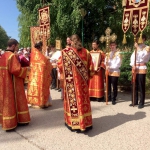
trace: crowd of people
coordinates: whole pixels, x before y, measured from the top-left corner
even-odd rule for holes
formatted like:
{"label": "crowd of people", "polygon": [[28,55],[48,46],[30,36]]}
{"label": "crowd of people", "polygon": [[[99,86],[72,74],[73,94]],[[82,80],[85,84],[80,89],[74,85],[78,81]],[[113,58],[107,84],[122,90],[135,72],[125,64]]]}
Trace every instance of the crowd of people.
{"label": "crowd of people", "polygon": [[2,55],[5,51],[1,49],[0,50],[0,59]]}
{"label": "crowd of people", "polygon": [[[111,101],[113,106],[117,103],[118,85],[118,79],[120,75],[120,69],[122,62],[122,58],[115,41],[110,42],[110,52],[105,54],[99,47],[99,43],[96,39],[92,43],[92,48],[91,52],[82,46],[79,36],[76,34],[66,38],[67,46],[62,50],[56,50],[55,45],[48,47],[46,54],[41,53],[43,44],[41,41],[35,44],[34,48],[20,49],[18,50],[19,43],[14,39],[10,39],[8,42],[8,46],[4,53],[0,55],[0,80],[1,84],[0,89],[1,94],[0,99],[0,124],[2,124],[2,128],[7,131],[15,128],[18,124],[28,124],[30,121],[30,116],[28,106],[29,103],[32,107],[45,108],[52,106],[52,100],[50,90],[55,89],[61,92],[61,97],[64,103],[64,111],[65,125],[72,131],[82,132],[92,129],[92,114],[90,101]],[[132,72],[135,76],[134,80],[135,84],[135,91],[130,106],[138,105],[139,110],[144,107],[145,99],[145,91],[146,73],[147,69],[146,64],[150,58],[150,46],[145,45],[146,37],[147,36],[143,35],[143,43],[138,44],[137,40],[134,45],[135,49],[131,57],[131,62]],[[27,82],[28,84],[26,96],[25,94],[24,87],[25,79],[28,77]],[[93,54],[95,54],[99,58],[95,64],[94,59]],[[140,98],[138,98],[138,92],[140,92]],[[104,84],[106,84],[106,90],[104,85]],[[105,89],[106,91],[106,97],[105,94]]]}
{"label": "crowd of people", "polygon": [[31,48],[29,47],[25,48],[20,48],[19,51],[14,52],[17,54],[15,55],[18,55],[19,62],[20,62],[22,67],[26,67],[30,66],[30,58]]}

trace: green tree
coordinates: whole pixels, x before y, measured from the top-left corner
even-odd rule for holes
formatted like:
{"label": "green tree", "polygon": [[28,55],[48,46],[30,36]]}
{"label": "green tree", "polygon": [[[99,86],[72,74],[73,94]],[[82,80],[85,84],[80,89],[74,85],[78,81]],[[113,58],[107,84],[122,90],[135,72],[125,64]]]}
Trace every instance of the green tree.
{"label": "green tree", "polygon": [[[112,0],[102,0],[104,1],[96,0],[76,0],[72,1],[68,0],[45,0],[45,3],[43,4],[43,0],[33,0],[35,1],[27,0],[16,0],[18,9],[21,13],[18,19],[19,23],[20,39],[20,44],[23,46],[29,46],[30,42],[30,26],[38,26],[38,9],[46,5],[50,5],[50,34],[51,32],[50,41],[52,43],[54,43],[56,38],[62,39],[63,47],[66,43],[66,37],[76,33],[81,37],[82,25],[82,19],[80,11],[81,7],[85,9],[87,13],[84,19],[84,39],[85,47],[89,48],[90,44],[91,44],[92,40],[96,38],[99,39],[102,34],[104,34],[107,27],[111,28],[113,33],[116,33],[118,37],[117,41],[121,47],[122,45],[123,34],[122,27],[122,16],[123,14],[122,1]],[[133,36],[129,29],[126,35],[127,35],[127,39],[128,43],[126,46],[133,46]],[[146,27],[148,28],[144,31],[148,36],[150,31],[150,27]],[[102,43],[102,47],[106,46]]]}
{"label": "green tree", "polygon": [[[105,8],[108,2],[107,1],[91,0],[82,0],[84,1],[75,0],[70,3],[70,0],[47,0],[47,3],[44,4],[50,6],[50,11],[51,29],[50,27],[51,32],[51,36],[50,40],[53,44],[54,43],[56,38],[62,39],[64,46],[66,41],[66,37],[76,33],[80,36],[81,36],[82,19],[80,11],[80,8],[84,7],[87,12],[87,14],[84,19],[84,39],[86,44],[91,43],[91,41],[96,37],[100,38],[99,37],[104,31],[106,28],[106,23],[109,27],[108,18],[105,12],[108,12]],[[38,9],[44,6],[41,1],[37,0],[32,1],[28,0],[16,0],[17,2],[17,6],[18,8],[21,13],[18,19],[19,21],[20,40],[20,44],[24,45],[25,46],[29,45],[30,41],[30,32],[29,27],[32,26],[37,26],[38,24]]]}
{"label": "green tree", "polygon": [[17,6],[19,10],[21,13],[18,18],[19,24],[19,32],[20,42],[20,46],[25,47],[30,46],[30,27],[33,26],[38,26],[38,9],[42,6],[39,4],[39,0],[29,1],[31,0],[16,0],[17,4]]}
{"label": "green tree", "polygon": [[[66,0],[45,0],[45,4],[42,4],[43,0],[16,0],[18,9],[20,10],[20,15],[18,19],[19,23],[20,39],[20,44],[25,47],[30,45],[30,26],[38,26],[38,9],[46,5],[49,5],[50,9],[50,43],[55,43],[56,38],[62,39],[62,47],[64,47],[66,43],[66,37],[74,34],[78,34],[81,38],[82,24],[82,19],[80,11],[81,7],[85,9],[87,13],[83,20],[84,32],[84,46],[90,49],[91,43],[94,39],[99,39],[101,35],[104,35],[107,27],[109,27],[112,29],[112,33],[116,33],[117,37],[117,42],[119,47],[122,52],[125,49],[129,49],[129,52],[132,52],[134,39],[130,28],[126,34],[128,43],[124,47],[122,44],[123,37],[122,24],[122,16],[123,14],[122,1],[114,0],[72,0],[74,1]],[[119,80],[120,84],[125,83],[128,85],[131,83],[131,68],[129,65],[129,60],[131,53],[123,55],[123,61],[121,69],[121,75]],[[144,32],[148,37],[147,43],[150,45],[150,26],[148,25]],[[150,77],[150,71],[148,67],[147,81]],[[104,49],[105,43],[101,44],[101,48]],[[147,66],[150,66],[149,62]]]}
{"label": "green tree", "polygon": [[0,49],[6,49],[7,43],[7,42],[9,39],[9,38],[6,32],[2,27],[0,24]]}

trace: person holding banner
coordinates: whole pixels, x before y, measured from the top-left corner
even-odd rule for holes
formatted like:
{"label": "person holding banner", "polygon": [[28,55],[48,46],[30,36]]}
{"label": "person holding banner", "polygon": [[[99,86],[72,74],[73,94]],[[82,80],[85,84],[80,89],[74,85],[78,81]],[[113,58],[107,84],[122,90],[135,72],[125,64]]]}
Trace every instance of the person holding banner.
{"label": "person holding banner", "polygon": [[[135,78],[134,76],[135,82],[135,91],[133,91],[134,97],[134,102],[132,99],[132,103],[128,106],[133,106],[138,105],[138,107],[139,109],[144,107],[145,99],[145,89],[146,75],[147,69],[146,65],[149,60],[150,56],[150,47],[146,45],[145,44],[146,39],[146,35],[142,35],[142,37],[143,43],[141,44],[137,44],[139,43],[135,42],[134,47],[135,47],[135,51],[132,54],[130,60],[130,64],[132,67],[132,71],[133,75],[135,72]],[[138,92],[140,92],[140,99],[138,102]]]}
{"label": "person holding banner", "polygon": [[64,80],[64,110],[65,124],[71,131],[75,131],[79,132],[86,131],[90,129],[92,129],[92,118],[90,101],[89,96],[89,81],[90,77],[92,77],[94,73],[94,67],[90,53],[84,48],[82,46],[80,39],[77,35],[72,35],[71,38],[71,47],[63,49],[62,54],[58,61],[58,67],[61,74],[63,74]]}
{"label": "person holding banner", "polygon": [[89,92],[90,100],[93,101],[97,101],[99,102],[104,101],[104,80],[105,66],[104,62],[105,58],[105,55],[103,51],[99,49],[99,44],[98,40],[94,40],[92,43],[92,48],[94,49],[89,52],[92,53],[99,53],[100,57],[99,59],[100,59],[97,70],[95,70],[95,74],[94,74],[93,78],[90,79],[89,86]]}
{"label": "person holding banner", "polygon": [[[119,52],[116,47],[117,47],[117,45],[115,41],[114,42],[110,42],[110,52],[106,54],[105,61],[106,69],[108,72],[108,83],[106,83],[108,87],[108,101],[112,101],[112,105],[115,105],[116,104],[116,100],[118,91],[118,79],[120,75],[120,69],[119,69],[121,66],[122,61],[121,56]],[[114,90],[113,91],[113,92],[110,91]]]}
{"label": "person holding banner", "polygon": [[55,47],[51,48],[51,49],[53,53],[51,57],[50,56],[50,61],[53,67],[51,74],[52,79],[51,88],[52,89],[58,90],[60,93],[61,90],[59,86],[60,82],[58,77],[58,73],[57,62],[59,58],[61,55],[61,50],[60,49],[56,49],[57,47],[56,48]]}
{"label": "person holding banner", "polygon": [[57,79],[58,81],[57,72],[57,61],[60,56],[61,55],[57,56],[57,53],[60,53],[56,51],[55,45],[51,45],[51,50],[49,54],[50,57],[50,61],[53,67],[51,73],[52,80],[51,85],[51,89],[56,89],[57,87]]}

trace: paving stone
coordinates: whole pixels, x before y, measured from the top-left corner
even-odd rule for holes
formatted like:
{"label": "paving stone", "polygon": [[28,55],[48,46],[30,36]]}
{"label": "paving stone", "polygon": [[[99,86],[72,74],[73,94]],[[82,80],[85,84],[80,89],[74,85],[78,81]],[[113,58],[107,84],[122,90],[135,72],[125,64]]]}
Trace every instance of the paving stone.
{"label": "paving stone", "polygon": [[91,102],[92,109],[93,125],[93,129],[86,133],[78,133],[72,132],[65,127],[64,122],[63,105],[63,101],[59,98],[61,98],[60,92],[54,91],[56,90],[51,90],[53,106],[47,109],[39,109],[29,108],[31,117],[31,121],[28,126],[24,126],[18,127],[12,132],[6,132],[0,129],[0,150],[75,150],[113,150],[150,150],[150,99],[148,98],[146,99],[146,103],[144,109],[138,109],[138,106],[132,107],[128,107],[131,102],[131,93],[127,93],[119,92],[118,95],[117,105],[112,105],[110,101],[107,106],[105,102]]}

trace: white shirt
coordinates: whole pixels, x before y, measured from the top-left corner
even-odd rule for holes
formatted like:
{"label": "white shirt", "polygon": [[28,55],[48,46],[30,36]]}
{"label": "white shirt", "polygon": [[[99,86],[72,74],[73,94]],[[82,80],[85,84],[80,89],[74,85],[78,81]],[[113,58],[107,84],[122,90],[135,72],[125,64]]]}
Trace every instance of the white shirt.
{"label": "white shirt", "polygon": [[53,64],[51,65],[56,65],[58,64],[54,61],[58,61],[58,60],[61,55],[61,51],[56,51],[55,54],[54,52],[50,58],[50,62]]}
{"label": "white shirt", "polygon": [[117,51],[113,51],[109,52],[107,55],[106,53],[105,61],[106,62],[104,62],[106,66],[109,66],[109,72],[120,72],[121,63],[122,63],[121,57],[119,52]]}
{"label": "white shirt", "polygon": [[[147,69],[146,64],[149,60],[150,58],[150,47],[143,44],[140,44],[138,50],[137,48],[136,59],[136,64],[143,64],[145,63],[145,65],[139,66],[137,65],[136,68],[141,69]],[[130,61],[130,65],[133,66],[134,66],[135,56],[135,51],[134,51],[131,56]]]}

